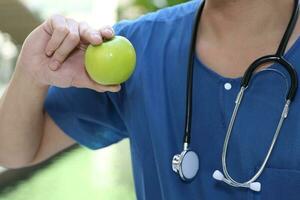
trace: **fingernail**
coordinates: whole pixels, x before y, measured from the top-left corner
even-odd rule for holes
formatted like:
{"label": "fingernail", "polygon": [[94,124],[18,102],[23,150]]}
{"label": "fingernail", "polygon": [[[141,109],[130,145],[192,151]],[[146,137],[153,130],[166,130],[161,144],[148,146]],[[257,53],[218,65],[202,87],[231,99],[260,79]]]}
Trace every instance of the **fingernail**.
{"label": "fingernail", "polygon": [[121,90],[121,86],[119,85],[118,87],[117,85],[114,89],[113,87],[113,92],[119,92]]}
{"label": "fingernail", "polygon": [[111,29],[107,29],[104,31],[108,34],[113,35],[113,31]]}
{"label": "fingernail", "polygon": [[121,85],[119,85],[118,90],[119,92],[122,88]]}
{"label": "fingernail", "polygon": [[53,52],[50,50],[49,49],[46,53],[47,56],[51,56]]}
{"label": "fingernail", "polygon": [[54,71],[59,67],[60,63],[58,61],[54,61],[50,63],[49,68]]}
{"label": "fingernail", "polygon": [[92,36],[92,38],[96,40],[100,40],[101,38],[99,34],[97,33],[93,33]]}

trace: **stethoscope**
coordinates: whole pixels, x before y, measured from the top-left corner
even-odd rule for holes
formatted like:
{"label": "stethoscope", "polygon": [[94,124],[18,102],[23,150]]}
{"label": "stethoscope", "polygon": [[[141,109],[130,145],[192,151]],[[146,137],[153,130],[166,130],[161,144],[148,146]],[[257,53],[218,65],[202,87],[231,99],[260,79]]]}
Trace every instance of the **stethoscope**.
{"label": "stethoscope", "polygon": [[[261,189],[261,183],[256,181],[262,173],[268,161],[281,129],[284,121],[288,115],[290,105],[294,98],[295,97],[298,85],[298,80],[297,73],[289,62],[283,57],[289,40],[297,22],[299,11],[299,0],[295,0],[292,16],[275,55],[269,55],[259,58],[252,63],[246,71],[242,79],[240,89],[235,101],[235,105],[227,131],[223,146],[222,157],[222,163],[223,173],[216,169],[213,174],[213,178],[219,181],[222,181],[233,187],[242,187],[251,189],[251,190],[259,192]],[[290,77],[290,86],[286,98],[284,107],[269,149],[260,167],[251,179],[244,182],[239,182],[230,176],[227,167],[226,161],[228,144],[235,121],[237,114],[245,92],[250,82],[253,73],[262,65],[270,62],[280,64],[288,73]],[[172,170],[177,173],[183,181],[188,182],[192,181],[197,175],[199,168],[199,158],[197,154],[188,147],[191,141],[192,101],[194,57],[194,53],[196,42],[198,26],[205,2],[205,0],[198,10],[194,24],[192,39],[190,44],[189,59],[187,77],[186,103],[185,128],[183,146],[183,150],[181,153],[174,156],[172,162]]]}

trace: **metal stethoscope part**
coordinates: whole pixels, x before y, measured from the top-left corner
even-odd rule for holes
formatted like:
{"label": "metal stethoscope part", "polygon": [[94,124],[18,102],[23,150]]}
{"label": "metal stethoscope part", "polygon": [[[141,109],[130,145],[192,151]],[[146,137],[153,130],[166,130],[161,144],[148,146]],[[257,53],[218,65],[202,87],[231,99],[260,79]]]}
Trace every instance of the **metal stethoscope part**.
{"label": "metal stethoscope part", "polygon": [[[262,173],[269,159],[283,124],[288,115],[290,105],[294,98],[295,97],[298,85],[298,79],[297,74],[293,67],[283,56],[292,33],[295,27],[299,13],[299,0],[295,0],[293,12],[286,30],[275,55],[270,55],[264,56],[254,61],[246,71],[241,82],[241,87],[236,99],[234,108],[224,142],[222,154],[222,163],[223,173],[217,169],[213,174],[213,178],[217,180],[222,181],[234,187],[242,187],[250,189],[257,192],[261,190],[261,184],[256,181]],[[261,66],[267,63],[277,63],[287,71],[290,77],[290,86],[286,98],[285,104],[279,121],[270,146],[266,155],[260,167],[253,177],[244,182],[239,182],[230,176],[228,171],[226,162],[228,145],[237,114],[245,92],[251,80],[253,73]],[[193,73],[194,51],[196,43],[198,26],[205,3],[205,0],[198,10],[194,24],[192,39],[190,46],[187,79],[186,111],[185,130],[183,146],[183,152],[174,156],[172,162],[172,168],[174,172],[178,174],[183,181],[190,182],[195,178],[199,170],[199,158],[197,154],[189,148],[191,137],[192,103]]]}

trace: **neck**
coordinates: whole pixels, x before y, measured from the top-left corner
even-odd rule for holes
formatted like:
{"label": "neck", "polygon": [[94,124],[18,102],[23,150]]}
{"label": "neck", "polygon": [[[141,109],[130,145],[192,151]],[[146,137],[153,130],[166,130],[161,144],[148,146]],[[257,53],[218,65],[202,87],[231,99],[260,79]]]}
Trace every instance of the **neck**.
{"label": "neck", "polygon": [[268,34],[272,31],[271,33],[278,32],[278,35],[283,33],[291,15],[295,0],[206,0],[205,6],[202,15],[200,25],[201,37],[209,36],[217,38],[232,37],[232,34],[236,35],[238,34],[243,37],[259,35]]}
{"label": "neck", "polygon": [[[206,0],[205,6],[203,10],[199,26],[196,42],[196,52],[198,57],[208,66],[214,71],[226,77],[237,77],[242,75],[246,69],[253,61],[259,57],[266,55],[274,54],[276,51],[288,24],[294,5],[294,0]],[[296,41],[300,32],[299,23],[297,25],[289,41],[287,49]]]}

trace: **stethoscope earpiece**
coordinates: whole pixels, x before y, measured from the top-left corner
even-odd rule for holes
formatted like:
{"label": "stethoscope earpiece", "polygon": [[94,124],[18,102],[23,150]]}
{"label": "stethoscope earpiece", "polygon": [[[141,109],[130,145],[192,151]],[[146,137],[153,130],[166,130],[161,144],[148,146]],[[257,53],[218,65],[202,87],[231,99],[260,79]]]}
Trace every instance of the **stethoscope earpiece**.
{"label": "stethoscope earpiece", "polygon": [[215,180],[222,181],[234,187],[243,187],[251,189],[252,191],[259,192],[261,191],[261,183],[259,182],[244,183],[242,184],[235,182],[232,180],[230,180],[226,178],[225,177],[221,171],[217,170],[215,170],[213,174],[213,177]]}
{"label": "stethoscope earpiece", "polygon": [[[222,156],[222,161],[223,173],[217,169],[213,174],[213,179],[224,182],[234,187],[242,187],[250,189],[257,192],[261,191],[261,183],[256,181],[262,173],[268,161],[281,129],[284,121],[288,115],[290,105],[296,95],[298,84],[298,77],[294,68],[283,56],[287,46],[290,37],[295,27],[299,13],[299,0],[295,0],[293,12],[288,25],[275,55],[264,56],[254,61],[245,72],[241,83],[241,87],[236,99],[234,108],[227,131],[224,142]],[[259,169],[251,179],[245,182],[238,182],[232,178],[227,170],[226,159],[229,140],[238,111],[245,92],[251,80],[253,74],[260,66],[270,62],[274,62],[280,64],[289,74],[291,84],[286,97],[286,101],[279,121],[270,146],[268,151]],[[178,174],[183,181],[192,181],[196,176],[199,169],[199,159],[197,154],[193,151],[189,150],[188,146],[189,146],[191,139],[192,104],[194,58],[194,54],[197,37],[197,32],[202,10],[203,10],[205,1],[204,0],[197,12],[196,19],[194,23],[192,39],[190,45],[187,77],[186,116],[185,120],[184,147],[182,153],[174,156],[172,162],[172,168],[174,172]]]}

